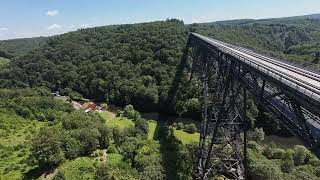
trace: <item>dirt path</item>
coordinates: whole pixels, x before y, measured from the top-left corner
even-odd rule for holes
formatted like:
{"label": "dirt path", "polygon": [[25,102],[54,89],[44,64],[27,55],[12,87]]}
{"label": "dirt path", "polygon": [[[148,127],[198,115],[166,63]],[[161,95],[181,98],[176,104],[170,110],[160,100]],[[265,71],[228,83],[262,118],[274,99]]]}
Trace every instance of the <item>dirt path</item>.
{"label": "dirt path", "polygon": [[105,149],[101,151],[103,152],[103,154],[101,158],[102,158],[102,162],[105,163],[106,163],[107,159],[107,150]]}
{"label": "dirt path", "polygon": [[58,168],[52,171],[48,172],[47,172],[42,175],[41,175],[39,179],[46,180],[50,180],[54,178],[54,177],[58,172]]}

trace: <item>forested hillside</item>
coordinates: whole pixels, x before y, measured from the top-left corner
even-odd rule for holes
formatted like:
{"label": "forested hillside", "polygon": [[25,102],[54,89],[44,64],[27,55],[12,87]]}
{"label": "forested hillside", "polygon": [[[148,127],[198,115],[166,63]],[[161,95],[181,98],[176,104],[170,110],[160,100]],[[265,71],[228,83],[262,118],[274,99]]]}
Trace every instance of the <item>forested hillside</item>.
{"label": "forested hillside", "polygon": [[[11,62],[10,66],[0,72],[0,87],[25,87],[46,86],[54,91],[59,90],[61,94],[82,96],[123,106],[131,103],[140,110],[146,111],[153,110],[168,110],[166,103],[168,93],[175,75],[175,69],[180,60],[181,52],[186,42],[188,31],[195,32],[228,42],[251,48],[264,53],[274,55],[282,58],[313,63],[315,67],[319,60],[320,42],[320,20],[318,15],[275,19],[255,20],[238,20],[201,24],[185,25],[181,22],[173,19],[168,21],[129,25],[109,26],[85,29],[53,37],[43,43],[44,39],[34,39],[34,47],[42,43],[42,47],[35,49]],[[181,112],[187,109],[186,101],[196,97],[193,89],[188,95],[184,96],[176,110]],[[20,40],[9,42],[15,46],[6,45],[7,51],[12,53]],[[15,55],[21,53],[15,51]]]}
{"label": "forested hillside", "polygon": [[165,101],[175,72],[175,68],[180,59],[181,51],[185,44],[187,36],[187,30],[183,23],[178,21],[172,22],[157,22],[144,24],[113,26],[94,28],[82,30],[51,38],[46,45],[39,49],[35,50],[24,56],[19,58],[11,63],[10,69],[1,72],[1,86],[10,87],[21,86],[25,87],[30,86],[46,86],[54,90],[58,90],[63,94],[69,94],[74,91],[88,98],[94,98],[101,101],[104,100],[119,105],[123,105],[131,103],[140,109],[156,108],[162,105]]}
{"label": "forested hillside", "polygon": [[22,39],[4,40],[0,41],[0,57],[6,58],[10,59],[14,57],[20,56],[30,51],[38,48],[45,44],[45,43],[48,38],[46,37],[39,37],[35,38],[28,38]]}

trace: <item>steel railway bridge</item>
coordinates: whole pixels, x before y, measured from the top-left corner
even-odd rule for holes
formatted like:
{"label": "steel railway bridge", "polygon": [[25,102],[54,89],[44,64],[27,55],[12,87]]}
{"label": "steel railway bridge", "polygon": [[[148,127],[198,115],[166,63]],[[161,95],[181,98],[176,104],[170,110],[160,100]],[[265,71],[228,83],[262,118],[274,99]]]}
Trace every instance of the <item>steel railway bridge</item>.
{"label": "steel railway bridge", "polygon": [[320,75],[315,72],[258,54],[246,49],[232,45],[197,34],[191,32],[182,59],[182,64],[187,62],[189,55],[192,57],[192,64],[191,77],[198,77],[201,81],[201,85],[203,94],[202,107],[202,122],[200,132],[200,138],[197,163],[194,172],[194,179],[206,179],[213,174],[223,174],[232,179],[246,179],[246,141],[247,137],[246,133],[248,126],[246,114],[247,106],[247,97],[254,98],[255,102],[266,111],[271,113],[275,117],[293,134],[300,137],[308,148],[319,156],[320,148]]}

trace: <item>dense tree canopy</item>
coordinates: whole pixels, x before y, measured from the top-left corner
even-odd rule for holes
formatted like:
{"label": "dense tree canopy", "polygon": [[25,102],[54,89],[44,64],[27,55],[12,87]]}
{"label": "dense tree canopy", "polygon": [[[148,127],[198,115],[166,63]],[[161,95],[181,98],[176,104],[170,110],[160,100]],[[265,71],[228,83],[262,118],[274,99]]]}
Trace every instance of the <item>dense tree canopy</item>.
{"label": "dense tree canopy", "polygon": [[49,38],[45,37],[38,37],[36,38],[28,38],[20,39],[6,40],[0,41],[0,57],[8,58],[9,59],[20,56],[30,51],[38,48],[45,44],[47,39]]}
{"label": "dense tree canopy", "polygon": [[[257,50],[269,54],[288,59],[300,60],[317,63],[320,50],[319,39],[320,20],[316,16],[263,20],[247,20],[229,21],[201,24],[184,25],[180,20],[169,19],[165,22],[142,23],[142,24],[110,26],[84,29],[50,38],[38,48],[12,61],[9,67],[0,71],[0,87],[26,87],[45,86],[54,91],[58,90],[62,94],[78,97],[82,96],[122,106],[132,103],[139,111],[162,110],[169,111],[173,107],[168,107],[166,102],[171,100],[169,94],[175,74],[176,68],[180,61],[182,50],[186,43],[188,31],[195,32],[228,42]],[[199,108],[196,91],[185,82],[180,89],[181,93],[178,97],[175,112],[182,114],[188,111],[197,112]]]}
{"label": "dense tree canopy", "polygon": [[[68,94],[67,88],[79,93],[85,96],[99,100],[105,100],[112,103],[120,105],[132,104],[136,107],[140,109],[146,110],[158,107],[165,102],[175,70],[175,66],[178,64],[182,48],[185,44],[187,33],[185,26],[180,22],[157,22],[153,23],[102,27],[83,30],[78,31],[51,38],[47,41],[47,45],[28,54],[12,62],[10,69],[1,72],[1,85],[6,87],[23,86],[46,86],[53,90],[58,90],[63,94]],[[9,74],[10,79],[6,78]]]}

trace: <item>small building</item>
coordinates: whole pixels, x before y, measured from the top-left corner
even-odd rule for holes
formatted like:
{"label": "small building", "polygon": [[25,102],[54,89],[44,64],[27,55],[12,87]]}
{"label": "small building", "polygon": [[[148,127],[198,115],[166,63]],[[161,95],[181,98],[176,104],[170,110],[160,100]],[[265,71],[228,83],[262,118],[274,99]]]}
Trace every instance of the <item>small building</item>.
{"label": "small building", "polygon": [[90,110],[88,111],[95,110],[97,106],[94,102],[85,102],[82,106],[81,108],[85,110]]}
{"label": "small building", "polygon": [[86,109],[85,112],[87,113],[93,110],[90,108],[88,109]]}
{"label": "small building", "polygon": [[59,92],[60,91],[56,91],[53,93],[51,94],[56,97],[60,97],[61,96]]}
{"label": "small building", "polygon": [[51,93],[55,99],[66,101],[70,100],[69,99],[69,97],[68,96],[64,96],[60,95],[61,94],[57,91],[53,93]]}
{"label": "small building", "polygon": [[82,106],[79,102],[73,101],[71,103],[74,109],[78,110],[82,108]]}

